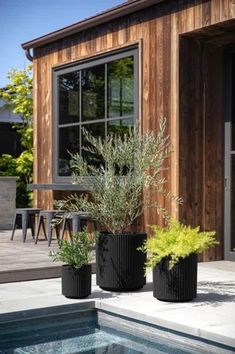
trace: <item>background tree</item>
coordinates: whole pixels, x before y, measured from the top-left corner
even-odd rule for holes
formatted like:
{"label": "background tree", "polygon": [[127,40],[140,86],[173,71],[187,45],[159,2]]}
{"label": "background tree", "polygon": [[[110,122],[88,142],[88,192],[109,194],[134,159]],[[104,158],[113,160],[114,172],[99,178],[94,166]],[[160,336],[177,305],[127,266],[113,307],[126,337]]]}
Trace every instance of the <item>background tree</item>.
{"label": "background tree", "polygon": [[27,191],[27,183],[32,182],[33,160],[33,128],[32,123],[33,109],[32,86],[32,65],[31,65],[22,70],[12,69],[7,76],[10,82],[2,89],[0,89],[0,98],[4,100],[6,109],[10,108],[15,113],[21,116],[23,122],[19,124],[13,124],[13,128],[16,129],[20,136],[21,145],[24,150],[19,157],[15,158],[8,154],[3,154],[0,158],[0,175],[5,176],[18,176],[17,184],[16,207],[25,207],[30,205],[32,200],[32,193]]}

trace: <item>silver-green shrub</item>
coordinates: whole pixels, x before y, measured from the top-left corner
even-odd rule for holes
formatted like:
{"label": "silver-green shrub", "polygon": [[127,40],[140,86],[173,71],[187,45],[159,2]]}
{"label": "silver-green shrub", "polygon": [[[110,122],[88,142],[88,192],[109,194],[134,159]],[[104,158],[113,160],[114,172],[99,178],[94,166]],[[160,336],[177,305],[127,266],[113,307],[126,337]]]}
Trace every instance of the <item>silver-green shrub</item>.
{"label": "silver-green shrub", "polygon": [[87,232],[87,229],[73,234],[72,240],[62,239],[58,240],[58,251],[53,251],[49,254],[53,259],[53,261],[60,261],[66,264],[78,269],[87,264],[91,261],[91,252],[95,242],[95,235]]}
{"label": "silver-green shrub", "polygon": [[86,160],[78,154],[72,156],[71,165],[73,172],[73,183],[77,183],[91,188],[90,195],[84,194],[80,196],[76,195],[71,196],[65,200],[57,201],[57,206],[64,210],[86,212],[90,213],[108,231],[112,233],[121,233],[127,230],[133,223],[143,212],[145,208],[151,207],[155,207],[164,217],[168,217],[168,212],[159,202],[157,196],[163,196],[181,202],[180,198],[174,196],[165,188],[166,180],[163,176],[163,172],[166,168],[165,162],[171,151],[169,136],[165,134],[166,126],[166,118],[161,118],[157,133],[150,131],[140,136],[137,127],[122,136],[114,135],[108,136],[106,140],[94,137],[86,131],[83,132],[90,146],[83,149],[95,156],[99,155],[104,162],[104,164],[97,167],[88,164]]}

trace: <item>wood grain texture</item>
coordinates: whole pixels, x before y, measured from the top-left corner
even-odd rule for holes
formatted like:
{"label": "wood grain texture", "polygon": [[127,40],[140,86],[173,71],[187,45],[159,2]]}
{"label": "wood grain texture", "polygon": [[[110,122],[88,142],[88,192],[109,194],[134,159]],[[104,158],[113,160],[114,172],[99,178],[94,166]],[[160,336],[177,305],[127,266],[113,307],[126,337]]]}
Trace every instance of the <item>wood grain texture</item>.
{"label": "wood grain texture", "polygon": [[223,180],[224,170],[223,166],[224,152],[224,145],[223,138],[224,134],[223,121],[223,102],[224,98],[223,91],[224,84],[223,79],[223,48],[208,45],[196,39],[183,38],[181,44],[181,55],[182,69],[180,73],[180,134],[181,138],[180,143],[180,195],[182,195],[185,203],[180,209],[180,217],[184,222],[195,226],[199,225],[205,230],[215,230],[217,234],[217,238],[220,242],[220,245],[207,251],[203,254],[203,260],[208,261],[222,259],[223,255]]}
{"label": "wood grain texture", "polygon": [[[34,146],[35,150],[34,183],[52,183],[52,126],[53,122],[52,101],[52,69],[61,65],[115,50],[139,42],[140,54],[140,83],[139,90],[141,131],[150,129],[157,130],[161,115],[167,116],[167,131],[170,135],[173,152],[169,160],[169,169],[165,175],[168,180],[167,186],[176,194],[182,195],[186,201],[180,210],[177,203],[161,200],[174,216],[179,216],[184,221],[207,228],[214,228],[219,231],[219,238],[222,238],[222,229],[223,217],[220,205],[223,205],[222,184],[222,133],[217,131],[216,126],[208,133],[209,121],[214,113],[208,101],[205,108],[202,70],[203,50],[207,40],[212,40],[220,36],[220,46],[224,45],[223,38],[227,35],[227,42],[234,39],[229,30],[234,23],[235,12],[233,0],[170,0],[133,14],[63,39],[43,47],[39,47],[34,50],[34,115],[35,133]],[[45,208],[53,207],[53,193],[49,191],[37,191],[35,195],[35,205]],[[143,217],[145,228],[147,224],[163,222],[154,210],[148,210]],[[222,246],[206,255],[203,259],[222,259]],[[208,156],[214,151],[213,146],[219,138],[221,143],[217,148],[213,158],[210,162],[213,166],[207,164]],[[212,68],[216,71],[215,63],[222,65],[219,61],[212,63],[210,75],[213,75]],[[218,125],[221,118],[219,114],[213,117]],[[205,111],[206,121],[202,119]],[[212,170],[216,177],[213,181]],[[215,183],[220,183],[218,190]],[[221,110],[220,106],[213,109]],[[213,81],[208,86],[213,87]]]}
{"label": "wood grain texture", "polygon": [[204,73],[208,73],[205,75],[205,119],[204,128],[205,132],[204,149],[205,156],[204,161],[204,179],[203,183],[204,187],[204,229],[209,230],[216,230],[218,239],[222,246],[217,248],[208,250],[204,255],[204,260],[214,260],[219,259],[223,256],[221,251],[223,244],[223,218],[220,216],[223,215],[223,197],[224,155],[223,143],[224,133],[223,116],[224,112],[223,105],[224,96],[223,67],[223,48],[218,48],[214,46],[207,46],[204,50]]}
{"label": "wood grain texture", "polygon": [[203,141],[203,136],[201,110],[203,96],[199,94],[202,90],[200,72],[200,42],[186,38],[182,38],[180,42],[180,58],[179,60],[181,64],[179,73],[180,77],[180,98],[180,130],[179,134],[180,138],[180,158],[179,167],[180,183],[179,192],[185,202],[180,209],[180,218],[183,222],[194,226],[198,225],[202,226],[202,189],[203,157],[202,153]]}

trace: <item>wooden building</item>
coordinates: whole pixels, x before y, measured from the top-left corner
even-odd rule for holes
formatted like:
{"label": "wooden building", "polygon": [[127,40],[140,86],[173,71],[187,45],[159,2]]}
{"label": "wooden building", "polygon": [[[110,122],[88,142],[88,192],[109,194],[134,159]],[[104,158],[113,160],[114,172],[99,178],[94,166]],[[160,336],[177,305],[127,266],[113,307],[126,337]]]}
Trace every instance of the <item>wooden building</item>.
{"label": "wooden building", "polygon": [[[173,216],[179,216],[180,220],[191,225],[199,225],[206,230],[216,230],[220,245],[202,255],[204,260],[235,259],[235,182],[235,130],[233,126],[235,111],[234,101],[235,89],[235,6],[234,0],[130,0],[112,9],[80,22],[23,44],[28,56],[33,48],[34,82],[34,100],[35,158],[34,173],[35,203],[38,207],[49,208],[53,207],[53,200],[60,197],[64,192],[74,188],[70,183],[66,151],[81,145],[81,126],[85,125],[92,133],[104,135],[112,129],[133,124],[133,119],[138,119],[143,131],[157,128],[161,115],[166,117],[173,150],[169,163],[168,180],[172,192],[183,197],[184,201],[183,207],[173,203],[168,206]],[[144,216],[145,224],[157,223],[156,211],[148,210]],[[118,66],[123,66],[126,77],[117,77]]]}

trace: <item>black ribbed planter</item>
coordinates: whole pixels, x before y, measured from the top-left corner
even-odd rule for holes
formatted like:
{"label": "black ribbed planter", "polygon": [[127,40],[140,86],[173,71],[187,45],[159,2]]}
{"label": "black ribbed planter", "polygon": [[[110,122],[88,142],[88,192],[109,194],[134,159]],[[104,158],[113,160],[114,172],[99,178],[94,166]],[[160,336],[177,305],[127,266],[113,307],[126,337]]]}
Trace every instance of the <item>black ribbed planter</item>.
{"label": "black ribbed planter", "polygon": [[68,265],[63,265],[62,268],[62,294],[67,297],[70,298],[84,298],[91,294],[91,265],[85,265],[82,267],[78,269]]}
{"label": "black ribbed planter", "polygon": [[127,291],[141,289],[146,283],[144,268],[144,265],[146,261],[146,254],[136,249],[141,246],[147,238],[147,233],[132,233],[118,234],[100,233],[96,247],[96,261],[97,283],[102,289],[112,291]]}
{"label": "black ribbed planter", "polygon": [[181,258],[177,264],[170,270],[168,268],[169,262],[169,258],[164,258],[159,264],[154,267],[153,272],[153,296],[162,301],[176,302],[180,302],[189,301],[193,299],[197,296],[197,255],[193,254],[183,259]]}

